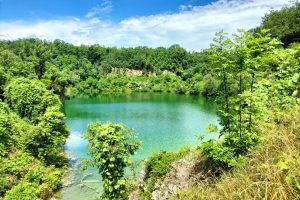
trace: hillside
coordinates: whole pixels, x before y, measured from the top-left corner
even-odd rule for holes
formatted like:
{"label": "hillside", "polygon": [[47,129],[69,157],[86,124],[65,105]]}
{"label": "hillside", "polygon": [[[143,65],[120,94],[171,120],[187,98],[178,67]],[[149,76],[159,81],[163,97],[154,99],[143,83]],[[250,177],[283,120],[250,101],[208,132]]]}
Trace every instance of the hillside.
{"label": "hillside", "polygon": [[[163,152],[154,155],[146,161],[142,178],[137,188],[131,195],[129,199],[247,199],[300,199],[300,181],[299,138],[300,130],[299,121],[300,117],[299,102],[300,71],[299,64],[299,44],[296,36],[299,32],[297,17],[290,20],[293,16],[299,15],[299,4],[297,3],[292,7],[284,8],[280,11],[272,12],[263,19],[262,25],[253,31],[254,37],[242,31],[237,34],[234,39],[229,39],[223,32],[217,33],[211,48],[212,58],[219,67],[221,86],[217,99],[220,105],[220,121],[223,126],[219,132],[221,138],[204,141],[203,135],[199,138],[202,143],[197,149],[188,149],[174,153]],[[209,126],[206,134],[217,131],[215,126]],[[277,33],[286,26],[292,27],[291,31],[285,30]],[[279,23],[278,19],[283,21],[286,23]],[[270,30],[264,30],[267,26]],[[283,43],[276,39],[281,39]]]}
{"label": "hillside", "polygon": [[[140,144],[133,131],[121,125],[111,123],[105,124],[91,123],[85,136],[89,143],[88,147],[91,160],[87,161],[87,166],[97,167],[104,180],[104,199],[148,199],[300,199],[300,126],[300,66],[299,19],[300,7],[298,2],[279,11],[274,11],[264,17],[261,26],[250,31],[238,30],[233,36],[221,31],[217,33],[209,48],[200,52],[189,52],[178,45],[154,48],[141,47],[129,48],[104,47],[97,45],[86,45],[76,46],[59,40],[47,41],[36,39],[21,39],[13,41],[0,41],[0,200],[35,200],[59,198],[59,192],[62,186],[62,179],[66,174],[69,164],[63,149],[69,134],[61,108],[63,100],[77,96],[96,96],[100,94],[143,92],[164,92],[195,95],[207,97],[218,104],[219,124],[209,125],[206,132],[199,135],[198,148],[183,148],[178,152],[159,152],[148,158],[144,165],[141,180],[123,178],[126,167],[135,166],[129,158],[138,150]],[[219,138],[205,140],[205,136],[212,133],[218,134]]]}

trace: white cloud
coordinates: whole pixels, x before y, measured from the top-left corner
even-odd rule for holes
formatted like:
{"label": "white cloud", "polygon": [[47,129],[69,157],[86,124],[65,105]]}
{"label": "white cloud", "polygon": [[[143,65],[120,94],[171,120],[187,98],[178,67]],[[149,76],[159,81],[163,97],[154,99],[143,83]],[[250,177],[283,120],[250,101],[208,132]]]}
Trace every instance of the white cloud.
{"label": "white cloud", "polygon": [[187,11],[192,9],[193,7],[193,5],[189,4],[187,5],[180,5],[179,8],[180,11]]}
{"label": "white cloud", "polygon": [[213,37],[215,32],[222,29],[230,34],[234,33],[237,28],[250,29],[259,25],[263,16],[272,9],[276,10],[288,4],[289,0],[220,0],[209,5],[184,8],[180,12],[171,14],[164,14],[129,18],[117,23],[107,21],[94,17],[96,15],[91,14],[84,19],[72,18],[27,23],[23,21],[8,22],[4,21],[0,21],[0,39],[12,40],[20,38],[35,37],[49,40],[60,39],[77,45],[84,44],[97,44],[108,46],[128,47],[135,46],[148,46],[152,47],[165,46],[169,46],[176,43],[190,50],[199,50],[208,47]]}
{"label": "white cloud", "polygon": [[85,15],[86,18],[90,18],[101,15],[109,14],[111,11],[112,13],[113,5],[111,0],[102,0],[102,3],[101,4],[94,7]]}

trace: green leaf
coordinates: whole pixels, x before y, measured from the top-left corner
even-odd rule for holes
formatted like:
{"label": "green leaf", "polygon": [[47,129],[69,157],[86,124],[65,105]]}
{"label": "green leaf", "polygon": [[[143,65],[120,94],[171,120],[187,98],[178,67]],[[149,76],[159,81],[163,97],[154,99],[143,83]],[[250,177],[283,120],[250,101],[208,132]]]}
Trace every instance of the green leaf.
{"label": "green leaf", "polygon": [[288,162],[287,162],[280,160],[277,165],[283,170],[288,170],[289,169],[289,165]]}

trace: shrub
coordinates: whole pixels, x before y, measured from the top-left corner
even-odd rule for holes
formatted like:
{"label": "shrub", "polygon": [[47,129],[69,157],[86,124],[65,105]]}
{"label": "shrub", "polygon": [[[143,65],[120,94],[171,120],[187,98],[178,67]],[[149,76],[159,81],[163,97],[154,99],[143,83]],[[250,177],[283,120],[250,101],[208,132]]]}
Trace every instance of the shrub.
{"label": "shrub", "polygon": [[124,177],[125,169],[131,163],[130,158],[137,150],[140,145],[140,141],[137,140],[134,131],[126,129],[123,125],[110,123],[102,124],[98,122],[94,122],[88,125],[88,129],[84,136],[89,142],[88,146],[89,154],[93,157],[89,160],[86,160],[86,164],[84,167],[90,166],[97,167],[103,179],[103,183],[104,191],[101,198],[108,200],[117,200],[126,198],[127,194],[126,183],[127,182]]}
{"label": "shrub", "polygon": [[60,102],[58,97],[54,95],[51,91],[47,90],[45,85],[41,82],[37,80],[32,80],[24,78],[19,78],[12,80],[9,84],[5,89],[5,94],[4,92],[5,99],[8,104],[13,110],[19,114],[21,118],[25,117],[29,119],[33,122],[36,123],[39,116],[43,114],[49,106],[60,106]]}
{"label": "shrub", "polygon": [[6,193],[4,200],[41,200],[41,198],[39,198],[38,193],[37,185],[36,185],[32,183],[21,182]]}

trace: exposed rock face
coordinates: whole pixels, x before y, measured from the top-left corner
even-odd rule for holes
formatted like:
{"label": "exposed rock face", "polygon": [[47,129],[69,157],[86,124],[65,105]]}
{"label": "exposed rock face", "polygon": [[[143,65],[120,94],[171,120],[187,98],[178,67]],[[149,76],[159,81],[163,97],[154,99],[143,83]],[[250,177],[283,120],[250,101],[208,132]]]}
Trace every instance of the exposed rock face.
{"label": "exposed rock face", "polygon": [[144,188],[146,184],[145,183],[145,178],[146,174],[144,170],[143,169],[140,173],[140,175],[138,189],[137,189],[129,195],[128,200],[139,200],[139,191],[140,193],[139,189]]}
{"label": "exposed rock face", "polygon": [[131,76],[142,76],[143,75],[143,71],[141,70],[127,69],[126,70],[126,75]]}
{"label": "exposed rock face", "polygon": [[124,68],[126,69],[122,68],[112,68],[112,73],[116,73],[123,74],[129,76],[142,76],[143,74],[143,70],[132,69]]}
{"label": "exposed rock face", "polygon": [[[202,157],[201,159],[197,153],[193,153],[179,160],[172,163],[170,167],[170,171],[168,172],[163,180],[158,180],[155,184],[153,192],[151,194],[151,200],[167,200],[175,196],[181,190],[189,186],[195,185],[202,181],[210,182],[215,179],[216,172],[209,171],[204,163]],[[141,190],[147,190],[146,186],[145,173],[143,170],[141,173],[139,188],[129,195],[129,200],[139,200],[139,195],[138,195]]]}
{"label": "exposed rock face", "polygon": [[171,164],[171,168],[169,172],[167,174],[165,178],[156,188],[152,193],[152,200],[164,200],[168,199],[172,196],[177,194],[178,191],[196,183],[197,183],[197,181],[206,179],[209,177],[205,171],[202,167],[202,160],[198,158],[194,155],[190,155],[186,157]]}

